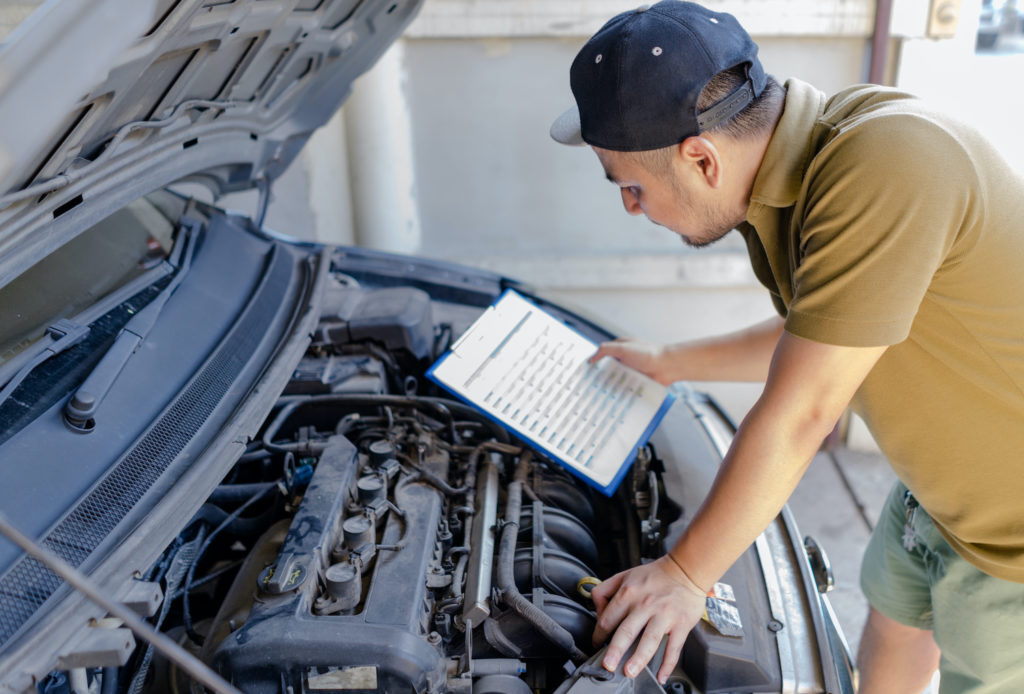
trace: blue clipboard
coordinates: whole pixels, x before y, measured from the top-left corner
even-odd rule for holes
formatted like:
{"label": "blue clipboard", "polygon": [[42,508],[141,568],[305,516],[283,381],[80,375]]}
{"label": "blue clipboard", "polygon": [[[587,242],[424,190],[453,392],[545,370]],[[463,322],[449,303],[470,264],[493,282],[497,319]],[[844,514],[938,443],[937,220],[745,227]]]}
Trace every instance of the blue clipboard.
{"label": "blue clipboard", "polygon": [[[566,341],[576,351],[567,361],[575,369],[583,369],[579,357],[583,350],[596,351],[597,345],[509,288],[455,342],[427,371],[428,378],[533,448],[541,451],[575,476],[608,497],[612,495],[635,459],[639,449],[646,443],[675,400],[675,391],[617,363],[607,367],[616,377],[623,372],[635,389],[618,391],[608,384],[598,385],[592,382],[584,389],[591,402],[597,400],[617,403],[618,411],[602,412],[606,422],[618,412],[620,417],[604,430],[606,441],[628,413],[628,424],[614,440],[614,446],[601,447],[600,442],[592,442],[585,455],[601,455],[601,477],[580,462],[581,449],[574,458],[571,447],[568,454],[563,444],[566,436],[577,435],[581,427],[591,426],[597,436],[598,419],[569,420],[568,425],[577,425],[554,446],[545,429],[539,432],[511,419],[495,407],[495,402],[507,397],[513,386],[503,388],[501,379],[507,377],[506,362],[515,359],[526,361],[521,343],[529,342],[529,335],[519,335],[520,329],[543,327]],[[547,383],[547,392],[556,391],[551,397],[565,399],[563,405],[567,404],[578,391],[558,393],[556,384]],[[509,305],[516,322],[498,324],[499,316],[494,313]],[[539,352],[531,364],[540,361],[544,369],[543,353]],[[533,427],[542,423],[539,413],[533,421]],[[629,403],[617,399],[631,393]],[[644,394],[640,400],[635,397],[635,390]],[[528,397],[540,397],[540,393],[531,392]],[[587,366],[586,374],[598,367]],[[547,355],[548,363],[554,359],[554,355]]]}

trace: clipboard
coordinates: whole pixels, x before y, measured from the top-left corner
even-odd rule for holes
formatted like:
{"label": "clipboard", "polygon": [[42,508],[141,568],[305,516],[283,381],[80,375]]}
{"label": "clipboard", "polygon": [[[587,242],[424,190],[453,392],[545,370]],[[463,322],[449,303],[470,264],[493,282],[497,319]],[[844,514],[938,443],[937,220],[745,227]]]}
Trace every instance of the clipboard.
{"label": "clipboard", "polygon": [[506,290],[426,372],[430,379],[544,453],[591,486],[610,496],[675,399],[673,390],[607,356],[594,364],[588,362],[599,346],[513,290]]}

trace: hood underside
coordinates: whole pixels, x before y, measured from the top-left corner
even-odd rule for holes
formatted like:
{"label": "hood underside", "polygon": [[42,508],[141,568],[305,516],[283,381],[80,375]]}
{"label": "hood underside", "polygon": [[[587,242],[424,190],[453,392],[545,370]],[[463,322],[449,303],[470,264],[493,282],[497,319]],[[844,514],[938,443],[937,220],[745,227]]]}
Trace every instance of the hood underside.
{"label": "hood underside", "polygon": [[315,129],[326,122],[349,94],[353,80],[367,70],[410,22],[423,0],[63,0],[44,4],[0,46],[0,176],[0,287],[87,227],[135,197],[178,180],[200,180],[218,194],[265,184],[279,177]]}

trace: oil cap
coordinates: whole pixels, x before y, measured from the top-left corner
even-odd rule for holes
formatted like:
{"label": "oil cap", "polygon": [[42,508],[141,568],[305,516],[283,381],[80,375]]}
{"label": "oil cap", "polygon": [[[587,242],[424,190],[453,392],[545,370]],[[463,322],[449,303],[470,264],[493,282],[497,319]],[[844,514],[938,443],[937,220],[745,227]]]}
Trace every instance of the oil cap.
{"label": "oil cap", "polygon": [[277,562],[265,568],[258,577],[258,586],[261,591],[276,595],[295,590],[303,584],[307,575],[306,566],[290,553],[279,558]]}

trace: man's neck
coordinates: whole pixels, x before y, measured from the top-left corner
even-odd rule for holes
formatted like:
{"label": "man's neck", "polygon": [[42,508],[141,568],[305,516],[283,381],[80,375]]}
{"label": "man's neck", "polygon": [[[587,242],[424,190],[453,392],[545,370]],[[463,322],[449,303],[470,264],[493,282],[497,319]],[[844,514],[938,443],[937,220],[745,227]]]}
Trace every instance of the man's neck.
{"label": "man's neck", "polygon": [[743,140],[736,149],[738,168],[742,173],[745,196],[748,203],[752,194],[754,183],[763,161],[775,130],[782,116],[784,105],[784,99],[780,99],[774,108],[773,117],[771,127],[766,129],[761,133],[751,136]]}

